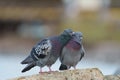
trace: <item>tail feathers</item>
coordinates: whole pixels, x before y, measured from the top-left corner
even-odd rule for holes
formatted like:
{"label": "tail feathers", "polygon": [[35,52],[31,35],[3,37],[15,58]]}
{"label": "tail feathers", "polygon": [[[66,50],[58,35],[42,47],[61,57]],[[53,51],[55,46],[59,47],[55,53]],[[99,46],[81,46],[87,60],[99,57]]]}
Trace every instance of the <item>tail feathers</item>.
{"label": "tail feathers", "polygon": [[21,62],[21,64],[28,64],[33,62],[33,60],[31,56],[28,56],[26,59]]}
{"label": "tail feathers", "polygon": [[22,71],[22,73],[27,71],[34,67],[36,64],[35,63],[31,63],[27,65]]}
{"label": "tail feathers", "polygon": [[59,70],[67,70],[68,68],[66,65],[62,64],[61,64],[59,68]]}

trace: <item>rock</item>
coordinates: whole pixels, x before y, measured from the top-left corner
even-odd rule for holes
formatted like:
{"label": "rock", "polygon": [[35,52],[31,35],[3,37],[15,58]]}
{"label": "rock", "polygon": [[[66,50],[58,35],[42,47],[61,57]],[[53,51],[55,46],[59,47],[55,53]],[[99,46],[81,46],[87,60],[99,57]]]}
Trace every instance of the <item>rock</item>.
{"label": "rock", "polygon": [[100,70],[96,68],[93,68],[89,69],[83,69],[69,70],[62,71],[58,72],[60,71],[51,72],[47,72],[40,74],[33,75],[29,76],[19,77],[20,78],[9,79],[12,80],[103,80],[104,78],[104,77]]}
{"label": "rock", "polygon": [[104,80],[120,80],[120,75],[108,75],[104,77]]}

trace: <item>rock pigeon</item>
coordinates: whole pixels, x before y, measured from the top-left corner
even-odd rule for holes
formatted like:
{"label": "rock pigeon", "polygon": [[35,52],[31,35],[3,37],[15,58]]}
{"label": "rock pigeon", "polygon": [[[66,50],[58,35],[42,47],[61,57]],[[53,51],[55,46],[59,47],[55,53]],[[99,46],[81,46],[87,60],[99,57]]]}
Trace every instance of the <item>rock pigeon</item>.
{"label": "rock pigeon", "polygon": [[75,32],[72,38],[63,49],[62,52],[60,56],[60,60],[61,64],[59,68],[59,70],[66,70],[72,67],[74,67],[74,69],[76,69],[76,65],[77,65],[80,60],[81,62],[81,60],[83,57],[85,53],[84,47],[83,47],[82,43],[82,39],[83,37],[81,32]]}
{"label": "rock pigeon", "polygon": [[72,35],[75,33],[70,29],[65,29],[60,35],[52,37],[47,37],[49,38],[44,39],[34,46],[31,51],[29,56],[24,60],[20,63],[23,64],[27,64],[27,66],[21,71],[24,72],[25,72],[36,66],[39,66],[40,68],[40,74],[42,71],[42,67],[46,66],[50,69],[48,70],[51,71],[51,67],[53,63],[54,64],[60,55],[61,52],[63,48],[68,42],[71,38],[72,40]]}

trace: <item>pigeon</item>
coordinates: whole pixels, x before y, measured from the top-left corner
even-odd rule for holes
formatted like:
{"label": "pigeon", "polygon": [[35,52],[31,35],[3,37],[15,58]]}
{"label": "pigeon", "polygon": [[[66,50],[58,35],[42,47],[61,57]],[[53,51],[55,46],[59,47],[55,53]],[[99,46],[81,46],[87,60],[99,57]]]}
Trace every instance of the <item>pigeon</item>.
{"label": "pigeon", "polygon": [[75,32],[72,38],[67,44],[66,47],[65,45],[61,53],[60,58],[61,66],[60,64],[59,70],[66,70],[71,68],[72,66],[75,70],[76,68],[77,63],[78,65],[78,61],[79,63],[84,56],[85,52],[84,48],[82,44],[82,41],[83,37],[81,32]]}
{"label": "pigeon", "polygon": [[72,35],[75,33],[70,29],[65,29],[61,34],[57,36],[51,37],[46,38],[36,44],[32,49],[28,57],[24,59],[21,63],[22,64],[27,64],[27,66],[21,71],[24,72],[25,72],[36,66],[39,66],[40,68],[40,73],[42,73],[42,67],[47,66],[49,69],[49,71],[53,71],[51,69],[51,67],[56,61],[60,55],[61,52],[63,48],[69,41],[70,40],[72,39]]}

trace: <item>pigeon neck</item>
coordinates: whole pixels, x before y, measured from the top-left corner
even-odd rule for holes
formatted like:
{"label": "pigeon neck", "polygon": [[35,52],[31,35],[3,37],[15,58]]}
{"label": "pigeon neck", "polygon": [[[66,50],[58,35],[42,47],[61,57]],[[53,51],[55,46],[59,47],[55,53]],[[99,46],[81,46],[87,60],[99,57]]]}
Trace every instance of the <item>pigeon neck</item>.
{"label": "pigeon neck", "polygon": [[67,43],[71,38],[71,36],[69,35],[61,35],[60,38],[60,42],[61,42],[63,46],[67,44]]}

